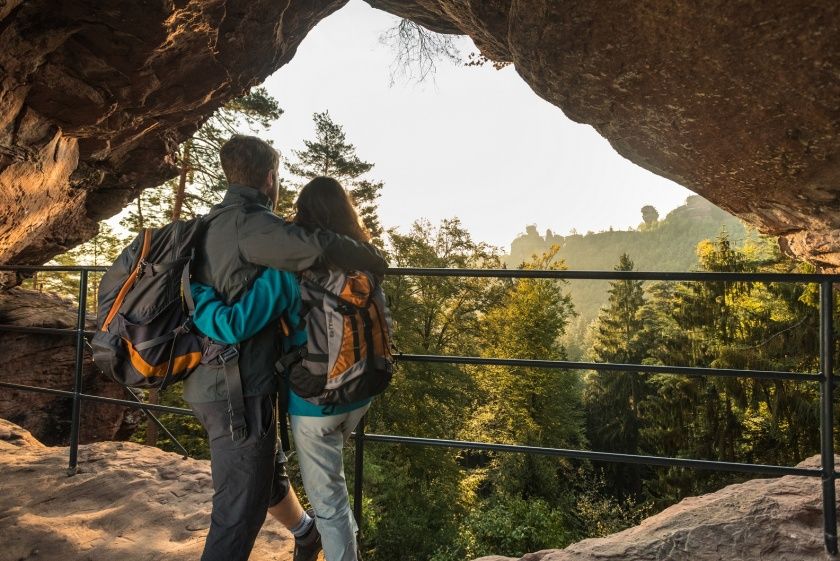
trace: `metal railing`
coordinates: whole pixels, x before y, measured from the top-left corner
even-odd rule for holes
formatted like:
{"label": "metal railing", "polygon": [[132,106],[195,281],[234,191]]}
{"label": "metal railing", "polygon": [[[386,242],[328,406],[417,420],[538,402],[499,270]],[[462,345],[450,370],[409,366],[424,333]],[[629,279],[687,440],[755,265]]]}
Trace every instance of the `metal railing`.
{"label": "metal railing", "polygon": [[[364,418],[354,433],[355,445],[354,514],[361,524],[364,483],[364,443],[374,442],[454,449],[533,454],[586,460],[782,476],[789,475],[821,478],[825,547],[830,554],[837,554],[837,518],[835,482],[840,473],[835,471],[833,434],[834,348],[833,314],[834,306],[833,284],[840,283],[840,275],[814,274],[600,271],[391,268],[387,273],[392,276],[414,276],[552,279],[728,282],[797,283],[817,284],[819,288],[819,351],[820,373],[812,373],[675,366],[583,362],[550,360],[402,354],[397,357],[401,362],[483,365],[574,370],[590,370],[655,373],[692,376],[745,377],[757,379],[818,383],[820,387],[820,422],[821,468],[808,468],[615,453],[586,450],[565,449],[366,433]],[[76,329],[64,329],[0,325],[0,331],[75,336],[75,369],[73,391],[29,386],[0,381],[0,387],[21,391],[42,392],[73,399],[68,474],[77,473],[81,405],[85,401],[99,402],[141,409],[177,443],[175,439],[151,413],[159,412],[193,416],[189,409],[142,403],[133,392],[131,401],[82,393],[85,339],[92,333],[85,331],[88,279],[89,273],[106,271],[105,267],[15,266],[0,266],[0,271],[31,273],[43,271],[79,273],[80,277]]]}

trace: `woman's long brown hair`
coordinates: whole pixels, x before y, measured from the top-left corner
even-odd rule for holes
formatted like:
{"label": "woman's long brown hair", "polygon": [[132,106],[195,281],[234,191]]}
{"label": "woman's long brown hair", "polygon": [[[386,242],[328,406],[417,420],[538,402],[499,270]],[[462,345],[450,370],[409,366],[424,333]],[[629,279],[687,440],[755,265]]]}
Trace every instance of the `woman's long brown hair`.
{"label": "woman's long brown hair", "polygon": [[310,229],[319,228],[329,230],[339,234],[345,235],[359,242],[369,242],[370,234],[361,222],[350,197],[338,181],[333,178],[320,176],[313,179],[302,188],[295,203],[296,213],[293,219],[294,223]]}

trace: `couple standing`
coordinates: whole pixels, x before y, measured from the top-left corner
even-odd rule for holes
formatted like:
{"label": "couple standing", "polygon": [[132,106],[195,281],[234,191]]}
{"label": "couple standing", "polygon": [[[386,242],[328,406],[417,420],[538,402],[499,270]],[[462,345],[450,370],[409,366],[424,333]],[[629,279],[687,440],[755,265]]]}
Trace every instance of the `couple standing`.
{"label": "couple standing", "polygon": [[345,190],[333,178],[316,178],[304,187],[298,198],[294,223],[287,223],[272,212],[279,194],[279,156],[269,144],[255,137],[236,135],[223,145],[219,156],[230,187],[218,208],[236,206],[212,219],[194,258],[192,291],[195,302],[194,323],[202,333],[221,343],[239,344],[238,366],[242,388],[241,413],[246,429],[237,438],[233,429],[235,410],[223,364],[202,365],[185,380],[184,396],[208,434],[214,490],[210,527],[201,561],[246,561],[268,511],[295,535],[295,561],[314,561],[322,546],[328,561],[357,561],[356,526],[350,507],[342,460],[342,447],[369,406],[370,400],[323,409],[289,391],[288,409],[304,486],[313,510],[304,512],[285,472],[285,457],[276,447],[275,401],[281,388],[274,365],[283,353],[307,340],[301,325],[301,297],[294,272],[332,268],[383,274],[387,264],[371,245]]}

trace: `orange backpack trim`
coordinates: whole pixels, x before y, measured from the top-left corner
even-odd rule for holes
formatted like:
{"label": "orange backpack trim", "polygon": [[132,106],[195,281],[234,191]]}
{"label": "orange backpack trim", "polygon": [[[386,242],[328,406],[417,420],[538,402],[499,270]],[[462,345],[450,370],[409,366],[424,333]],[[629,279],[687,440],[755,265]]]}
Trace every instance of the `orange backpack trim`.
{"label": "orange backpack trim", "polygon": [[[361,314],[356,312],[352,315],[343,317],[343,324],[341,346],[336,361],[328,375],[328,379],[333,379],[349,369],[363,357],[368,355],[367,342],[362,332],[363,328]],[[363,274],[349,275],[341,291],[338,295],[341,299],[355,306],[362,307],[368,304],[372,288],[368,277]]]}
{"label": "orange backpack trim", "polygon": [[[142,375],[147,378],[158,377],[165,375],[169,369],[169,360],[159,365],[152,365],[145,361],[129,340],[122,338],[126,345],[132,367]],[[193,352],[187,354],[174,357],[172,361],[172,369],[171,371],[173,375],[197,367],[201,360],[202,352]]]}
{"label": "orange backpack trim", "polygon": [[111,322],[118,312],[126,296],[132,287],[139,274],[141,266],[150,252],[152,233],[152,229],[144,229],[144,238],[142,250],[132,271],[121,288],[104,322],[101,331],[106,332]]}

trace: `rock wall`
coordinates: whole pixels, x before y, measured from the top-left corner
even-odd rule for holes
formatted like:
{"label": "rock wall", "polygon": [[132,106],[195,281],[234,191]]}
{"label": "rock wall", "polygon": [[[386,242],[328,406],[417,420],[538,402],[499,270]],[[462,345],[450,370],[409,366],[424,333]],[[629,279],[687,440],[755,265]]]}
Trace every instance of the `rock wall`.
{"label": "rock wall", "polygon": [[[606,4],[580,0],[367,0],[370,5],[412,19],[438,32],[468,34],[489,59],[511,62],[533,90],[578,122],[592,124],[625,158],[688,187],[767,233],[783,236],[782,247],[827,269],[840,269],[840,2],[813,0],[795,7],[783,0],[731,2],[726,0],[616,0]],[[190,135],[220,104],[259,82],[290,59],[310,28],[348,0],[157,0],[152,2],[7,0],[0,11],[0,262],[38,263],[93,234],[96,221],[114,213],[141,190],[173,175],[174,146]]]}
{"label": "rock wall", "polygon": [[[0,381],[18,384],[72,391],[74,383],[75,361],[74,336],[52,335],[31,335],[0,331]],[[72,399],[49,394],[0,388],[0,416],[26,428],[39,440],[50,445],[66,445],[69,441]],[[53,295],[15,288],[0,294],[0,323],[22,327],[76,328],[75,304]],[[85,401],[82,406],[80,422],[80,442],[128,439],[143,415],[137,410],[114,405]],[[83,373],[83,393],[123,399],[127,399],[124,388],[108,380],[91,362],[89,353],[85,353],[86,358]]]}
{"label": "rock wall", "polygon": [[96,234],[96,222],[119,211],[143,189],[155,185],[175,175],[174,151],[179,143],[189,137],[221,104],[259,83],[291,58],[300,42],[315,24],[348,0],[156,0],[145,2],[74,0],[7,0],[0,4],[0,263],[39,264]]}
{"label": "rock wall", "polygon": [[782,236],[782,248],[827,269],[840,270],[840,3],[833,0],[814,0],[794,6],[784,0],[735,2],[719,0],[661,2],[656,0],[619,0],[611,2],[532,0],[367,0],[370,5],[414,19],[446,33],[454,29],[471,36],[485,55],[496,60],[510,61],[532,89],[575,121],[592,125],[620,154],[639,165],[683,185],[769,234]]}

